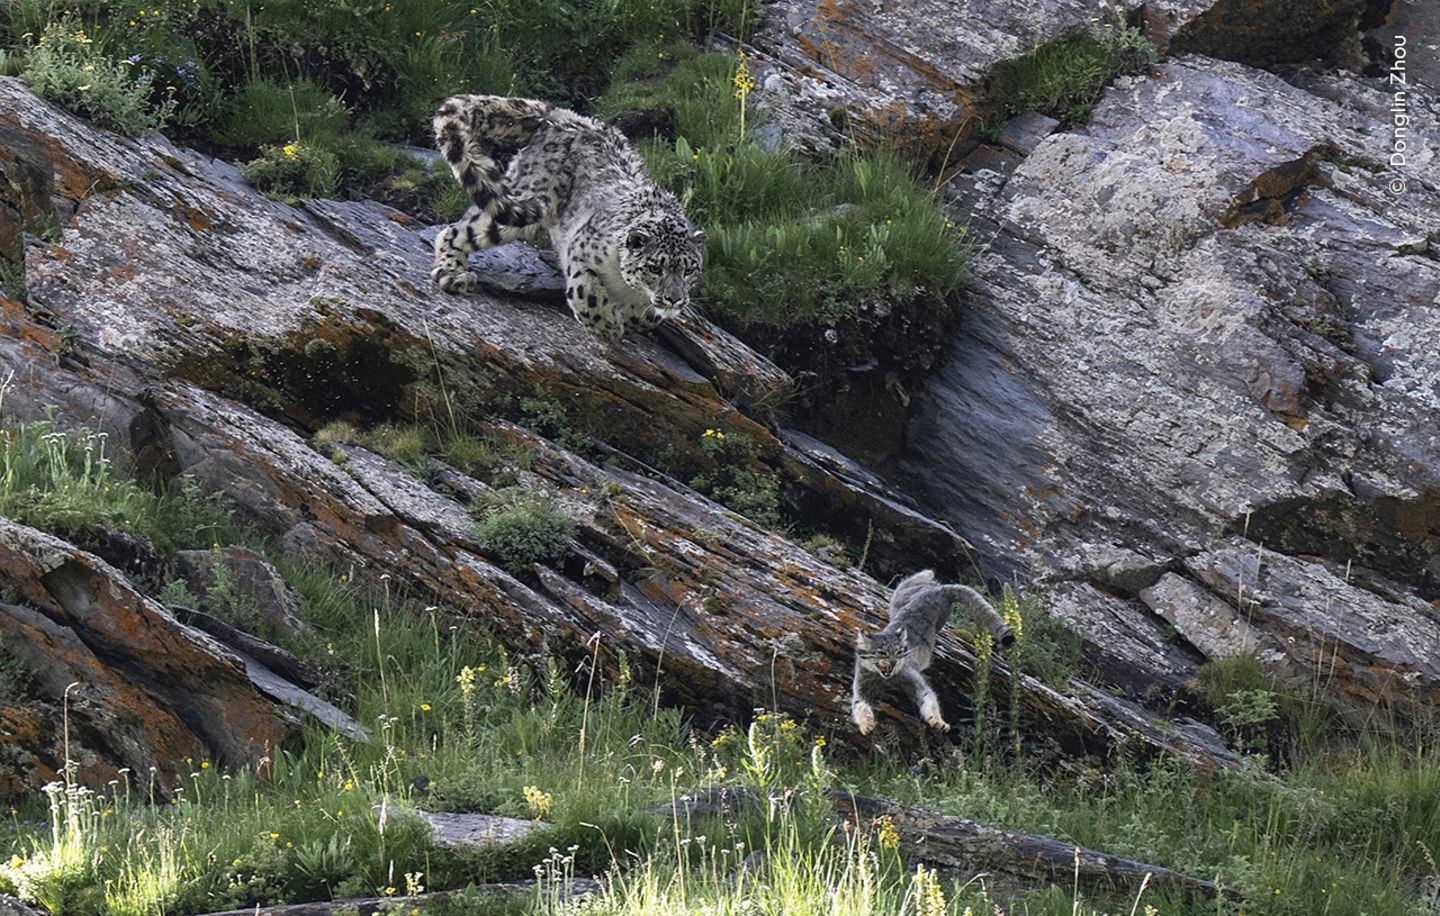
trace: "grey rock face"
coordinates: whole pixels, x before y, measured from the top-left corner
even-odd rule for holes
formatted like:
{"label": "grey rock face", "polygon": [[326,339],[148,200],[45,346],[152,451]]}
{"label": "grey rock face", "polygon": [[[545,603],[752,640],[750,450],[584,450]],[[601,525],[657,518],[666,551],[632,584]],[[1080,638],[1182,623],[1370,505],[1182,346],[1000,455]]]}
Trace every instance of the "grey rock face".
{"label": "grey rock face", "polygon": [[223,579],[236,596],[252,605],[263,621],[279,630],[298,632],[305,628],[298,615],[300,608],[299,599],[285,582],[277,570],[256,551],[242,546],[232,545],[209,550],[189,550],[177,552],[175,559],[177,570],[191,592],[199,596],[207,595]]}
{"label": "grey rock face", "polygon": [[1079,33],[1100,19],[1143,11],[1146,33],[1162,46],[1171,34],[1216,4],[1211,0],[1173,0],[1156,4],[1120,0],[1102,9],[1092,2],[1061,0],[1019,3],[980,0],[781,0],[767,5],[763,21],[752,41],[752,62],[759,84],[755,98],[769,111],[788,144],[821,151],[844,147],[852,137],[871,135],[918,152],[942,156],[972,132],[987,95],[986,77],[994,64],[1022,56],[1050,42]]}
{"label": "grey rock face", "polygon": [[387,817],[416,818],[427,825],[436,843],[447,847],[480,847],[502,845],[525,837],[548,826],[542,822],[478,813],[437,812],[418,809],[376,806],[374,810],[379,815],[382,830]]}
{"label": "grey rock face", "polygon": [[[1288,577],[1303,582],[1345,563],[1402,591],[1395,614],[1425,632],[1418,616],[1440,593],[1440,262],[1433,248],[1440,190],[1433,153],[1390,166],[1392,96],[1376,81],[1337,74],[1298,74],[1290,81],[1245,66],[1192,56],[1175,59],[1130,87],[1109,89],[1086,128],[1046,137],[1002,185],[970,182],[961,190],[990,241],[975,263],[969,311],[947,362],[921,400],[903,469],[915,491],[971,541],[988,576],[1096,583],[1158,611],[1207,656],[1280,644],[1280,605],[1268,605],[1245,632],[1232,576],[1204,578],[1186,563],[1232,534],[1295,566]],[[1413,672],[1414,652],[1370,646],[1360,633],[1330,632],[1389,671]],[[1100,555],[1118,548],[1144,558],[1122,585]],[[1301,627],[1302,607],[1324,631],[1324,605],[1304,605],[1300,591],[1284,603]],[[1160,676],[1175,674],[1167,665],[1111,644],[1109,648]],[[1116,597],[1089,600],[1094,615]],[[1070,590],[1067,614],[1083,620]]]}

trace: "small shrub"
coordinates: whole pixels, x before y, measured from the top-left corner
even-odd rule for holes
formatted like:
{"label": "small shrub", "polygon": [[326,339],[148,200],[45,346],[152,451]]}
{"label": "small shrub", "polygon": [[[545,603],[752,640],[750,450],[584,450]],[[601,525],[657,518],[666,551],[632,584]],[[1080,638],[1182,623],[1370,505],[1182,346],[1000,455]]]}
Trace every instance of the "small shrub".
{"label": "small shrub", "polygon": [[340,164],[336,155],[323,147],[293,142],[278,146],[268,146],[263,148],[259,157],[246,164],[242,170],[245,179],[265,194],[287,200],[302,198],[322,198],[334,196],[340,179]]}
{"label": "small shrub", "polygon": [[1071,678],[1081,673],[1084,656],[1084,643],[1080,636],[1063,621],[1047,613],[1039,601],[1031,599],[1015,600],[1006,588],[1006,599],[1002,604],[1008,614],[1019,613],[1019,627],[1009,620],[1014,631],[1025,634],[1007,652],[1007,661],[1022,672],[1056,689],[1065,690]]}
{"label": "small shrub", "polygon": [[1279,732],[1288,727],[1300,710],[1295,698],[1277,690],[1274,680],[1253,655],[1238,655],[1208,662],[1195,671],[1200,699],[1224,734],[1242,750],[1257,754],[1265,752],[1271,743],[1272,731]]}
{"label": "small shrub", "polygon": [[778,474],[761,460],[759,448],[749,436],[716,429],[706,429],[700,440],[701,451],[712,461],[712,467],[691,479],[690,484],[695,489],[765,527],[774,529],[784,527],[784,519],[780,510]]}
{"label": "small shrub", "polygon": [[482,551],[497,558],[506,569],[517,574],[528,570],[534,563],[557,560],[565,555],[577,529],[576,522],[552,503],[541,501],[516,487],[501,491],[501,503],[490,510],[475,526],[475,538]]}
{"label": "small shrub", "polygon": [[243,590],[217,548],[212,548],[210,560],[212,578],[202,597],[194,595],[184,580],[176,579],[165,584],[157,596],[165,605],[177,605],[200,611],[227,622],[246,632],[274,640],[279,635],[274,626],[260,611],[253,597]]}
{"label": "small shrub", "polygon": [[68,19],[48,26],[29,56],[24,78],[36,94],[107,127],[132,135],[144,134],[162,128],[177,106],[172,96],[157,102],[152,99],[151,83],[155,76],[136,61],[115,62],[95,50],[93,40],[82,27]]}

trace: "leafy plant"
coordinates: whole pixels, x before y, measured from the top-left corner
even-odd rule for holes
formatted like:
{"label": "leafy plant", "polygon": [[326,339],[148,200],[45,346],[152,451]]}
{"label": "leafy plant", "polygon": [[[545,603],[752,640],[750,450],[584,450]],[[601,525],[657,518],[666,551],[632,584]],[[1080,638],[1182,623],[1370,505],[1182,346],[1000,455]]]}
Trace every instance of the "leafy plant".
{"label": "leafy plant", "polygon": [[534,563],[557,560],[566,554],[577,529],[576,521],[552,503],[537,498],[520,488],[508,488],[500,491],[498,504],[486,511],[484,516],[475,526],[476,541],[482,551],[497,558],[511,573],[520,573],[528,570]]}
{"label": "leafy plant", "polygon": [[108,127],[133,135],[147,133],[161,128],[175,112],[176,104],[173,98],[153,99],[150,84],[155,77],[138,60],[117,62],[95,50],[93,38],[70,18],[48,25],[29,55],[24,73],[25,80],[39,96]]}
{"label": "leafy plant", "polygon": [[689,481],[692,487],[739,513],[768,528],[780,528],[784,526],[779,499],[780,482],[778,474],[761,460],[760,451],[752,438],[742,433],[730,433],[717,429],[706,429],[700,440],[700,448],[712,465]]}

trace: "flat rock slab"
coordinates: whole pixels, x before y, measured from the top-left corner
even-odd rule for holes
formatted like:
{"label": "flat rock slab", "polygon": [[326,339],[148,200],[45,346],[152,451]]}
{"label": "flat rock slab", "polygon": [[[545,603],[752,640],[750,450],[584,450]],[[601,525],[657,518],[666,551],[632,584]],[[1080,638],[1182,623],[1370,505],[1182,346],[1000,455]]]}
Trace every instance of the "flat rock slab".
{"label": "flat rock slab", "polygon": [[305,712],[323,724],[353,740],[366,742],[370,736],[368,730],[353,718],[329,702],[283,678],[258,661],[240,652],[236,652],[245,665],[247,677],[263,693],[275,700],[295,709]]}
{"label": "flat rock slab", "polygon": [[[32,674],[37,695],[58,706],[67,699],[71,726],[70,754],[82,782],[102,786],[124,765],[141,774],[155,767],[164,783],[193,769],[187,759],[212,758],[234,766],[253,765],[291,735],[299,723],[259,692],[246,677],[241,662],[211,636],[181,623],[161,605],[141,594],[116,568],[58,538],[7,519],[0,519],[0,582],[5,582],[10,603],[0,603],[0,629],[8,649]],[[64,767],[65,751],[56,735],[29,748],[30,758],[14,762],[28,765],[33,788]]]}
{"label": "flat rock slab", "polygon": [[502,816],[474,813],[434,812],[418,809],[375,806],[374,810],[383,817],[404,817],[417,819],[429,824],[434,842],[447,847],[483,847],[501,845],[521,839],[549,826],[545,823]]}

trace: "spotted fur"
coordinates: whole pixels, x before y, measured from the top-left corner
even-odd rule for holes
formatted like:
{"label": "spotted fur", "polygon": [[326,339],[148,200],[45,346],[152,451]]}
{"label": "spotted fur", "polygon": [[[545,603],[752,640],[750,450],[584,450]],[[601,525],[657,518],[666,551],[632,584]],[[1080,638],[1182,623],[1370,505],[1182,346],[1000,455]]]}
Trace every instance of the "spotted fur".
{"label": "spotted fur", "polygon": [[618,340],[629,327],[651,328],[683,311],[701,271],[704,234],[689,222],[675,196],[655,185],[638,153],[618,130],[569,110],[536,100],[470,95],[453,97],[441,105],[434,122],[437,144],[473,202],[465,217],[437,235],[432,279],[446,292],[470,291],[479,280],[468,266],[468,253],[546,229],[565,277],[566,301],[578,321],[607,340]]}
{"label": "spotted fur", "polygon": [[976,622],[990,631],[998,645],[1005,646],[1014,642],[1014,634],[1001,617],[979,593],[963,585],[947,585],[937,582],[934,571],[924,570],[907,578],[898,584],[890,600],[888,625],[876,633],[857,633],[852,690],[852,719],[862,734],[868,734],[875,726],[874,712],[870,702],[875,686],[901,674],[912,690],[924,722],[941,731],[948,731],[950,727],[943,717],[938,697],[923,675],[933,658],[938,632],[948,621],[954,604],[959,604],[972,615]]}

